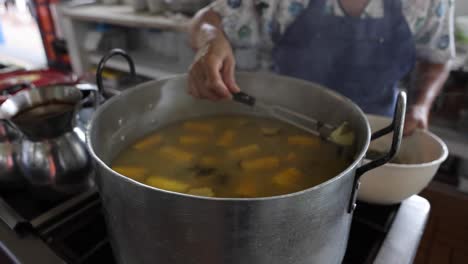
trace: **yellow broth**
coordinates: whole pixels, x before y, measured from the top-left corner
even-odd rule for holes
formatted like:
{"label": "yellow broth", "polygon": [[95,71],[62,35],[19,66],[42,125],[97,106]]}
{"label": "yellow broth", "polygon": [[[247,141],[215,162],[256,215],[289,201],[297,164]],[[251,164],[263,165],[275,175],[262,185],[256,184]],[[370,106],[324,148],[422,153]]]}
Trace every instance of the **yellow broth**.
{"label": "yellow broth", "polygon": [[341,172],[349,165],[349,158],[340,156],[339,147],[288,124],[277,120],[250,116],[226,116],[205,117],[171,124],[139,140],[119,154],[112,164],[113,169],[121,174],[140,182],[160,189],[202,196],[243,198],[244,197],[266,197],[290,193],[306,189],[327,181]]}

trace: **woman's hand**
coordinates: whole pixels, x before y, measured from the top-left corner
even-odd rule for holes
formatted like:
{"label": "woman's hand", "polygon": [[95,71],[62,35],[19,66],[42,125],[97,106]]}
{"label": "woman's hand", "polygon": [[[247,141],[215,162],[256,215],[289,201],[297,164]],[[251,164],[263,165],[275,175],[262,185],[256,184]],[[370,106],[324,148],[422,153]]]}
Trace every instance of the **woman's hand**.
{"label": "woman's hand", "polygon": [[215,28],[205,29],[212,32],[206,35],[208,39],[201,41],[204,43],[198,51],[194,61],[189,70],[189,93],[196,98],[214,100],[214,101],[231,98],[231,94],[241,91],[235,81],[234,73],[235,71],[235,61],[232,49],[230,44],[222,32]]}
{"label": "woman's hand", "polygon": [[409,136],[413,134],[415,130],[420,129],[427,129],[428,127],[428,123],[430,108],[424,105],[412,105],[406,115],[404,130],[404,136]]}

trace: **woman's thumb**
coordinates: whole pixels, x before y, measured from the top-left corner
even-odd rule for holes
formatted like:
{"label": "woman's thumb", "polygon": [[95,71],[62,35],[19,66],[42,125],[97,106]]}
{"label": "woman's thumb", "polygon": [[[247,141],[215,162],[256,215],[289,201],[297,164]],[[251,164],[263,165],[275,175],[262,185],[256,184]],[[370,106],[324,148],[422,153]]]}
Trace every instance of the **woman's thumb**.
{"label": "woman's thumb", "polygon": [[236,93],[240,92],[240,89],[236,82],[235,77],[235,62],[233,58],[231,57],[227,57],[229,58],[226,58],[223,64],[222,70],[222,74],[223,80],[231,93]]}

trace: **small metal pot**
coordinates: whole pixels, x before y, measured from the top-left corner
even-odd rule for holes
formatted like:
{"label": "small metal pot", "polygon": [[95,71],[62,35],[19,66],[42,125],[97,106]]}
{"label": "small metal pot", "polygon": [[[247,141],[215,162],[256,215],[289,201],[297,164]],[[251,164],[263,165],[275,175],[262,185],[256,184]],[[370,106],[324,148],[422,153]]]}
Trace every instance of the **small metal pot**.
{"label": "small metal pot", "polygon": [[9,167],[10,174],[16,173],[16,179],[20,175],[24,178],[34,194],[39,198],[49,200],[61,199],[83,191],[90,187],[90,178],[92,171],[92,161],[85,143],[78,136],[74,130],[74,124],[75,110],[79,107],[82,97],[81,91],[73,86],[51,86],[47,87],[37,88],[22,91],[8,98],[0,107],[0,117],[12,127],[21,132],[22,137],[18,141],[14,152],[11,148],[5,148],[2,159],[7,159],[4,163],[13,160],[14,166]]}
{"label": "small metal pot", "polygon": [[[290,194],[263,198],[208,198],[166,191],[141,184],[112,170],[111,164],[117,153],[143,135],[171,122],[223,113],[252,114],[252,109],[234,102],[213,103],[194,99],[187,95],[187,76],[182,75],[159,81],[148,82],[126,91],[108,101],[97,110],[91,122],[88,137],[89,148],[98,168],[97,180],[110,233],[111,243],[119,263],[224,264],[252,263],[267,264],[341,263],[345,252],[360,177],[366,172],[389,161],[397,151],[401,140],[406,101],[406,95],[401,92],[393,124],[371,136],[372,140],[394,131],[393,142],[389,153],[379,159],[362,166],[362,161],[370,143],[371,135],[369,124],[363,112],[351,101],[332,91],[315,84],[296,79],[267,74],[242,73],[237,75],[237,81],[244,91],[267,101],[284,106],[335,127],[347,121],[355,133],[355,158],[350,166],[330,180],[306,190]],[[114,51],[104,58],[98,68],[97,83],[102,84],[101,75],[105,61],[114,55],[123,55],[130,63],[133,72],[133,61],[122,51]]]}

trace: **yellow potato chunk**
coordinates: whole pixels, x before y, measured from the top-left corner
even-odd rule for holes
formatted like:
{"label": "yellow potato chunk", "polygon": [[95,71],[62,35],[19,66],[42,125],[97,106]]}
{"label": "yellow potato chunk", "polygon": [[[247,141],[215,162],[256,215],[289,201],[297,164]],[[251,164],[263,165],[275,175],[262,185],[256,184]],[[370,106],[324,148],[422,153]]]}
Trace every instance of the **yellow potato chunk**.
{"label": "yellow potato chunk", "polygon": [[261,130],[262,134],[267,137],[270,137],[278,135],[280,132],[280,128],[276,127],[262,127]]}
{"label": "yellow potato chunk", "polygon": [[257,188],[254,181],[250,179],[252,179],[252,177],[243,177],[238,185],[235,190],[235,194],[241,197],[258,197]]}
{"label": "yellow potato chunk", "polygon": [[205,156],[200,159],[200,165],[206,167],[213,167],[217,166],[219,162],[215,157],[209,156]]}
{"label": "yellow potato chunk", "polygon": [[242,169],[247,170],[265,170],[274,169],[278,167],[280,162],[278,158],[276,157],[263,157],[265,158],[261,158],[250,160],[242,161],[240,165]]}
{"label": "yellow potato chunk", "polygon": [[296,168],[289,168],[285,170],[280,172],[273,177],[273,182],[281,186],[288,187],[292,187],[297,186],[298,182],[304,177],[304,174]]}
{"label": "yellow potato chunk", "polygon": [[355,138],[355,136],[354,132],[349,124],[350,123],[344,122],[343,124],[332,132],[329,138],[330,141],[336,144],[344,146],[352,146],[354,142]]}
{"label": "yellow potato chunk", "polygon": [[204,137],[190,136],[181,136],[179,139],[179,143],[183,145],[195,145],[204,143],[208,141],[208,139]]}
{"label": "yellow potato chunk", "polygon": [[112,169],[120,174],[121,174],[135,180],[139,181],[143,180],[148,171],[145,168],[133,166],[115,166],[117,167],[113,167]]}
{"label": "yellow potato chunk", "polygon": [[188,193],[189,194],[201,196],[212,197],[214,196],[214,193],[212,189],[207,187],[202,187],[204,188],[194,188],[189,190]]}
{"label": "yellow potato chunk", "polygon": [[244,126],[248,124],[249,122],[249,120],[245,118],[237,118],[231,121],[232,123],[237,125],[240,126]]}
{"label": "yellow potato chunk", "polygon": [[289,152],[291,153],[287,153],[289,154],[287,155],[285,160],[289,162],[293,162],[297,160],[298,158],[296,153],[292,152]]}
{"label": "yellow potato chunk", "polygon": [[291,136],[286,140],[288,140],[288,144],[292,145],[308,147],[318,147],[320,144],[320,138],[316,137],[306,136]]}
{"label": "yellow potato chunk", "polygon": [[134,149],[139,150],[143,150],[156,146],[160,144],[162,140],[162,138],[159,134],[155,134],[147,137],[137,142],[133,147]]}
{"label": "yellow potato chunk", "polygon": [[186,163],[191,162],[193,159],[193,154],[190,153],[171,146],[165,146],[160,149],[160,154],[175,161]]}
{"label": "yellow potato chunk", "polygon": [[228,155],[232,158],[247,158],[247,157],[257,153],[260,152],[260,149],[258,145],[256,144],[254,144],[246,146],[231,150]]}
{"label": "yellow potato chunk", "polygon": [[151,186],[154,187],[170,191],[179,192],[186,192],[189,187],[189,185],[180,181],[172,180],[165,178],[157,176],[151,176],[146,180],[146,184]]}
{"label": "yellow potato chunk", "polygon": [[216,144],[218,146],[227,147],[233,144],[234,139],[236,132],[232,130],[226,130],[221,136],[218,140]]}
{"label": "yellow potato chunk", "polygon": [[212,125],[207,123],[195,122],[189,121],[184,123],[183,128],[186,130],[197,132],[208,133],[213,133],[215,129],[216,128]]}

